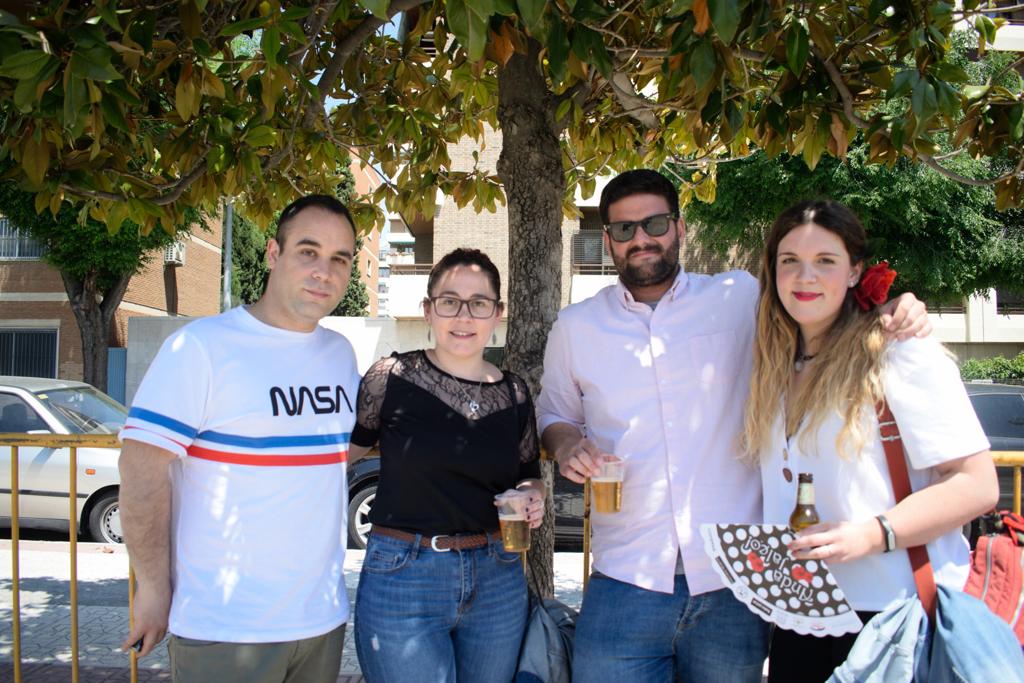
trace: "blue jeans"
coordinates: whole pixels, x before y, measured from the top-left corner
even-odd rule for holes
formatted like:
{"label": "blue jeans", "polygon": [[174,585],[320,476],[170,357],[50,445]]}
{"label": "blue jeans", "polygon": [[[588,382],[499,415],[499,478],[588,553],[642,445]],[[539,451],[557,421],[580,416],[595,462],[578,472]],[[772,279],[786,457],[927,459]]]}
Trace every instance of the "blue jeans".
{"label": "blue jeans", "polygon": [[509,683],[514,675],[527,615],[527,587],[518,554],[503,552],[499,535],[487,546],[473,550],[440,552],[386,536],[371,533],[358,586],[354,615],[355,643],[362,673],[368,683]]}
{"label": "blue jeans", "polygon": [[639,588],[595,572],[590,579],[576,627],[573,661],[573,680],[578,683],[659,683],[675,681],[699,683],[760,683],[769,640],[769,625],[754,614],[727,589],[691,596],[684,575],[676,575],[674,591],[671,595]]}

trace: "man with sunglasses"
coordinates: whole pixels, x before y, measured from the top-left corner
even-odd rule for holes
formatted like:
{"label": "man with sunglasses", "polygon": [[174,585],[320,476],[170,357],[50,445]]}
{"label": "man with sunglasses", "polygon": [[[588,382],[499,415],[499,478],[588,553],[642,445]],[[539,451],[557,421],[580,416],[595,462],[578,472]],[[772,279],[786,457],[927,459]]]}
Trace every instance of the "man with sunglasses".
{"label": "man with sunglasses", "polygon": [[[563,309],[549,335],[537,411],[544,446],[554,455],[564,476],[578,483],[600,472],[595,464],[607,454],[626,460],[620,513],[592,513],[594,568],[576,627],[573,680],[589,683],[628,681],[760,682],[768,643],[768,625],[733,597],[716,575],[704,550],[699,528],[702,523],[756,523],[762,516],[760,474],[736,459],[751,368],[758,283],[748,272],[736,271],[709,276],[686,273],[679,265],[679,249],[685,233],[676,190],[668,179],[654,170],[633,170],[615,177],[603,190],[599,208],[605,228],[604,241],[620,280],[587,300]],[[921,304],[910,295],[894,312],[889,327],[908,337],[929,326]]]}

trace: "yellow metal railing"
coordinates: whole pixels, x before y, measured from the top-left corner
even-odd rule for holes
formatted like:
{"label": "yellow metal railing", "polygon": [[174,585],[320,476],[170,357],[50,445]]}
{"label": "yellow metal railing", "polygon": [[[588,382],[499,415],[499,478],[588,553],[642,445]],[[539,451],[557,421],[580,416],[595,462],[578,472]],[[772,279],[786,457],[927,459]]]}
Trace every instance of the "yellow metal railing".
{"label": "yellow metal railing", "polygon": [[1012,467],[1013,471],[1013,512],[1021,514],[1022,483],[1022,467],[1024,467],[1024,452],[1016,451],[992,451],[993,460],[997,467]]}
{"label": "yellow metal railing", "polygon": [[[12,587],[13,683],[21,683],[20,565],[19,544],[20,539],[19,522],[19,451],[20,447],[45,448],[69,448],[68,516],[69,524],[69,570],[71,677],[72,683],[79,683],[79,641],[77,551],[78,522],[77,495],[78,448],[86,447],[120,449],[120,444],[115,435],[66,435],[11,433],[0,433],[0,448],[9,447],[11,451],[11,521]],[[138,678],[136,653],[133,649],[130,653],[130,683],[137,683]],[[134,595],[134,580],[129,568],[129,619],[132,624],[135,616],[130,611]]]}
{"label": "yellow metal railing", "polygon": [[[18,506],[19,484],[19,461],[18,452],[20,447],[53,448],[69,448],[69,531],[71,654],[72,683],[79,683],[77,548],[78,517],[77,508],[77,449],[81,447],[110,448],[120,449],[120,444],[115,435],[69,435],[0,433],[0,448],[11,447],[11,517],[12,587],[13,683],[21,683],[21,645],[19,580],[20,574]],[[992,451],[993,459],[998,467],[1013,467],[1013,508],[1018,514],[1021,510],[1022,469],[1024,465],[1024,452],[1012,451]],[[584,485],[583,538],[583,584],[586,591],[590,573],[591,501],[590,479]],[[133,607],[135,587],[134,575],[129,566],[129,592],[128,596],[130,627],[134,625]],[[130,653],[130,683],[138,682],[137,656],[133,648]]]}

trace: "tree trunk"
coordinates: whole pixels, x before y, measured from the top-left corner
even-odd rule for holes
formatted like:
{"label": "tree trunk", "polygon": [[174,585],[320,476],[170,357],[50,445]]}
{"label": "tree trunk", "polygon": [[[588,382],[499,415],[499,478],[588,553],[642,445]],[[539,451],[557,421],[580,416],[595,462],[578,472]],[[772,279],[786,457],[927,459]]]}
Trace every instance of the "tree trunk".
{"label": "tree trunk", "polygon": [[[514,54],[498,73],[498,117],[503,137],[502,150],[496,167],[507,197],[509,221],[509,322],[505,354],[506,365],[525,378],[536,397],[538,390],[547,335],[557,315],[561,301],[562,207],[565,191],[561,151],[555,121],[555,102],[538,67],[539,44],[530,39],[528,55]],[[530,584],[541,596],[553,596],[553,555],[554,547],[552,490],[553,468],[551,462],[544,462],[542,469],[548,492],[544,524],[534,533],[528,557]]]}
{"label": "tree trunk", "polygon": [[93,270],[83,279],[76,278],[65,271],[60,271],[72,310],[80,331],[83,359],[83,381],[105,392],[107,388],[107,373],[109,336],[113,317],[123,298],[132,274],[123,275],[104,291],[100,291],[97,273]]}

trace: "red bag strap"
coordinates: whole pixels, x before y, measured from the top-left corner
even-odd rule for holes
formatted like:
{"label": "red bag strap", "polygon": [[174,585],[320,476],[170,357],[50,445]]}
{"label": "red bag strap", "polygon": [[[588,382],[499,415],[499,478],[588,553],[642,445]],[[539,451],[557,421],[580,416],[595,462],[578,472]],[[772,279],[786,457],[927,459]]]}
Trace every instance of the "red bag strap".
{"label": "red bag strap", "polygon": [[[878,409],[880,433],[897,504],[912,493],[899,427],[887,403],[883,398]],[[906,548],[911,565],[919,597],[930,619],[934,624],[937,591],[933,573],[926,547],[924,545]]]}

